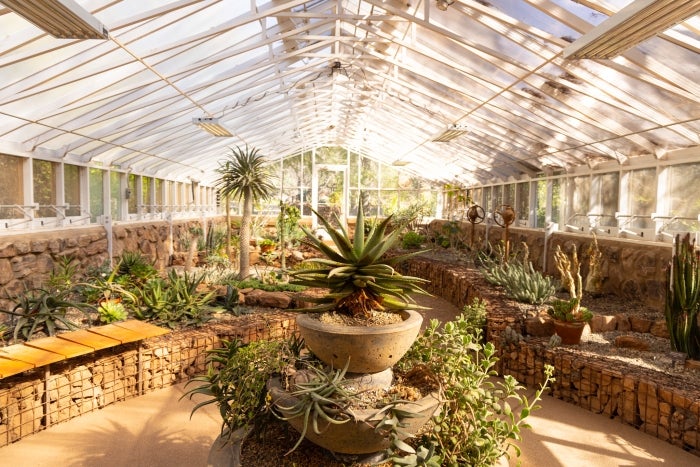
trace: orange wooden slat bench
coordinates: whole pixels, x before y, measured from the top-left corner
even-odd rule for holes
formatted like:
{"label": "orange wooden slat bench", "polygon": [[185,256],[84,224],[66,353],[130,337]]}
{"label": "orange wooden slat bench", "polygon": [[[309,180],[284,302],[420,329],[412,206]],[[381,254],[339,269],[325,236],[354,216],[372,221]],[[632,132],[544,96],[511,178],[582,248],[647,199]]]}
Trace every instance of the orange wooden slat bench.
{"label": "orange wooden slat bench", "polygon": [[18,344],[0,348],[0,379],[68,359],[96,351],[169,333],[170,330],[138,320],[131,320],[98,327],[78,330],[60,334],[56,336],[32,340],[22,344]]}

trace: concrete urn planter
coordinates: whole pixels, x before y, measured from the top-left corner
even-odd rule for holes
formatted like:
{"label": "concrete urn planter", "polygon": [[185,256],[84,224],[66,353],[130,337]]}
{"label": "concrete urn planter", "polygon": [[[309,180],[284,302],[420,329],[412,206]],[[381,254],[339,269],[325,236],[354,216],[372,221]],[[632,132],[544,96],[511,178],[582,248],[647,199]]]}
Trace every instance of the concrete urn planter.
{"label": "concrete urn planter", "polygon": [[[386,450],[389,446],[390,442],[388,435],[375,430],[383,415],[378,413],[380,409],[357,409],[353,411],[355,419],[339,425],[323,421],[318,424],[320,435],[309,426],[306,432],[305,438],[317,445],[333,452],[347,454],[365,454],[374,453]],[[436,392],[432,393],[417,401],[398,405],[397,408],[413,412],[417,416],[404,420],[406,426],[402,428],[405,432],[415,434],[439,410],[441,403]],[[293,406],[298,401],[296,397],[282,388],[279,378],[274,378],[268,382],[268,389],[273,403],[282,415],[289,416],[288,412],[281,408]],[[304,421],[302,416],[286,420],[297,431],[302,433]]]}
{"label": "concrete urn planter", "polygon": [[320,360],[334,368],[340,369],[344,368],[349,359],[348,373],[377,373],[393,366],[409,349],[418,335],[423,318],[420,314],[412,310],[405,310],[400,312],[404,319],[400,323],[376,326],[350,326],[323,323],[309,315],[299,315],[296,319],[297,327],[307,346]]}

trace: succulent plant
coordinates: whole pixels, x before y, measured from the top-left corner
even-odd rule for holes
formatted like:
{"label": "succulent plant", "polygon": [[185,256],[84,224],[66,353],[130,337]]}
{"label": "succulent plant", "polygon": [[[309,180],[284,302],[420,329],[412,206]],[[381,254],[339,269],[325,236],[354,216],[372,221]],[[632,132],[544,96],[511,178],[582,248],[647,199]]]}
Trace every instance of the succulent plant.
{"label": "succulent plant", "polygon": [[387,235],[387,228],[391,221],[391,215],[379,223],[375,223],[365,234],[365,221],[362,204],[358,203],[354,239],[350,237],[347,230],[342,226],[337,230],[322,216],[314,212],[332,239],[334,246],[328,245],[318,238],[308,229],[303,227],[307,243],[325,256],[306,260],[307,263],[312,263],[317,267],[298,270],[290,274],[291,278],[290,283],[311,287],[328,288],[330,293],[322,297],[313,298],[309,300],[320,304],[306,311],[327,311],[332,310],[355,317],[369,317],[372,311],[388,311],[420,308],[409,294],[416,293],[430,295],[419,285],[428,281],[416,277],[403,275],[396,271],[395,266],[405,260],[423,252],[419,251],[392,257],[385,257],[385,253],[399,241],[400,230],[395,230]]}

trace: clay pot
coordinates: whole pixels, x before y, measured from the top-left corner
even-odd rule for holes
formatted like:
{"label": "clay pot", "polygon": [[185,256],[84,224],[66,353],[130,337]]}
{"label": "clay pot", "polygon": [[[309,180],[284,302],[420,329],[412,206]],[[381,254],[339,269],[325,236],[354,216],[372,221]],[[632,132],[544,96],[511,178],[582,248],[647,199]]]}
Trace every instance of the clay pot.
{"label": "clay pot", "polygon": [[555,333],[561,337],[561,343],[567,345],[575,345],[579,344],[586,324],[585,322],[571,322],[555,320],[554,325]]}
{"label": "clay pot", "polygon": [[338,369],[344,368],[349,359],[347,371],[351,373],[376,373],[391,367],[406,353],[417,337],[423,319],[420,314],[412,310],[405,310],[400,312],[404,320],[399,323],[377,326],[351,326],[323,323],[309,315],[300,315],[295,319],[301,337],[303,337],[306,345],[319,359],[328,365]]}

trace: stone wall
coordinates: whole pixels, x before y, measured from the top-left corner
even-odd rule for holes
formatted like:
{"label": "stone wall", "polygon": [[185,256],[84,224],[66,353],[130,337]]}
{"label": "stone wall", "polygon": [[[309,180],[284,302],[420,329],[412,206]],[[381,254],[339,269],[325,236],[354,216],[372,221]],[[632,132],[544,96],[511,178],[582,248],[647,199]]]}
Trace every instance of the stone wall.
{"label": "stone wall", "polygon": [[59,363],[55,363],[23,374],[0,380],[0,447],[56,424],[120,401],[188,380],[193,376],[204,373],[207,351],[221,346],[221,340],[238,339],[245,343],[260,339],[288,338],[295,330],[294,313],[276,313],[268,315],[264,314],[252,315],[228,324],[214,323],[195,329],[177,331],[137,343],[123,345]]}
{"label": "stone wall", "polygon": [[[602,255],[603,292],[640,299],[652,306],[663,306],[666,270],[671,258],[672,248],[670,244],[598,236],[598,242]],[[521,243],[527,243],[529,251],[529,257],[537,269],[558,277],[552,254],[558,244],[567,253],[575,246],[581,263],[581,271],[584,279],[588,272],[588,249],[593,241],[592,236],[574,233],[555,232],[545,241],[545,234],[543,230],[518,228],[509,228],[508,238],[513,250],[520,248]],[[468,222],[459,222],[446,226],[449,221],[437,220],[430,223],[429,230],[432,235],[444,235],[449,232],[453,232],[465,247],[472,245],[476,249],[484,248],[488,227],[483,224],[477,224],[474,229],[472,244],[472,225]],[[503,239],[504,229],[491,224],[488,228],[488,241],[491,245],[498,245]]]}
{"label": "stone wall", "polygon": [[[12,299],[25,290],[41,286],[48,278],[57,261],[63,256],[73,256],[77,261],[80,272],[103,265],[109,258],[106,228],[99,226],[75,226],[69,229],[0,235],[0,309],[11,309],[14,303]],[[183,220],[170,223],[166,221],[155,221],[121,224],[115,224],[112,229],[113,245],[112,257],[117,258],[125,251],[138,251],[152,260],[160,271],[171,264],[171,250],[176,254],[185,254],[188,242],[192,239],[191,228],[202,228],[200,220]],[[207,218],[208,228],[225,223],[223,218]],[[0,323],[5,319],[0,315]]]}

